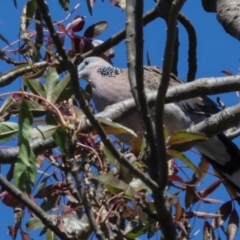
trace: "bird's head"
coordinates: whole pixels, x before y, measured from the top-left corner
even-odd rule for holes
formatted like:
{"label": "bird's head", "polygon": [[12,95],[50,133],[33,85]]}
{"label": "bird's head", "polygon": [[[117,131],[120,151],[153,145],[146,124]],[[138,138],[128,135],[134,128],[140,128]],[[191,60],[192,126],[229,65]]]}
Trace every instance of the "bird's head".
{"label": "bird's head", "polygon": [[116,76],[120,74],[120,69],[117,68],[113,66],[103,59],[99,57],[89,57],[85,59],[84,59],[82,63],[78,66],[78,77],[86,80],[89,82],[94,82],[99,80],[99,79],[116,77]]}
{"label": "bird's head", "polygon": [[109,65],[111,66],[110,64],[103,59],[99,57],[86,57],[78,67],[78,77],[86,80],[89,81],[90,75],[96,73],[100,67]]}

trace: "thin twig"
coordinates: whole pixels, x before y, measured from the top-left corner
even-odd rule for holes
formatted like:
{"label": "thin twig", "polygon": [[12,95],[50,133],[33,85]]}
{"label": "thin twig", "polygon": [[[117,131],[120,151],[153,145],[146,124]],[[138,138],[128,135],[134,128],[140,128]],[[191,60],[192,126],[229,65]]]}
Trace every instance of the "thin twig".
{"label": "thin twig", "polygon": [[178,17],[178,21],[184,26],[188,34],[189,45],[188,56],[188,67],[187,82],[193,81],[195,78],[197,70],[197,38],[195,29],[191,22],[184,14],[180,13],[179,13]]}
{"label": "thin twig", "polygon": [[164,236],[168,239],[174,240],[177,238],[176,229],[172,219],[172,215],[168,210],[166,206],[164,192],[165,188],[167,184],[168,175],[167,156],[165,146],[165,142],[163,126],[163,117],[164,111],[165,97],[168,87],[170,79],[170,75],[172,67],[173,58],[173,54],[174,45],[175,41],[177,20],[178,14],[185,1],[183,0],[174,0],[170,12],[168,22],[168,26],[167,37],[164,56],[162,77],[158,91],[156,102],[155,111],[155,122],[157,143],[159,151],[160,157],[156,168],[152,169],[153,177],[158,176],[158,183],[159,187],[158,191],[153,192],[153,196],[155,204],[157,211],[158,219]]}
{"label": "thin twig", "polygon": [[15,197],[29,209],[42,221],[44,225],[50,229],[60,238],[66,240],[73,239],[63,231],[61,231],[57,225],[58,225],[53,218],[50,218],[46,213],[25,194],[15,187],[0,174],[0,185],[6,189],[9,193]]}
{"label": "thin twig", "polygon": [[168,25],[167,37],[164,56],[162,77],[160,83],[156,100],[156,108],[155,106],[156,118],[155,123],[156,129],[157,141],[160,152],[161,159],[156,170],[159,177],[159,186],[162,191],[164,191],[167,181],[167,174],[168,176],[167,167],[167,160],[166,162],[167,157],[165,147],[165,143],[163,127],[163,119],[164,109],[165,97],[168,87],[169,83],[173,57],[173,51],[175,40],[177,20],[178,14],[181,8],[185,1],[183,0],[177,0],[173,1],[169,16]]}
{"label": "thin twig", "polygon": [[[201,95],[203,96],[205,95],[214,94],[233,91],[240,90],[240,75],[236,75],[238,76],[233,76],[213,78],[205,78],[197,80],[193,82],[175,86],[168,89],[166,96],[165,102],[168,103],[176,101],[180,101]],[[117,122],[124,118],[129,114],[135,111],[135,103],[133,99],[128,99],[110,106],[102,112],[95,115],[97,117],[109,118]],[[53,139],[51,138],[44,140],[36,139],[31,143],[31,147],[36,155],[42,154],[46,150],[56,147],[56,145]],[[4,149],[0,149],[0,164],[10,164],[15,162],[19,153],[18,147],[12,147]],[[145,94],[150,105],[154,104],[156,99],[157,91],[149,93]],[[91,131],[92,127],[89,123],[83,122],[80,127],[79,131]],[[229,125],[225,120],[223,125],[227,126],[225,130],[238,124],[237,120]],[[222,120],[218,123],[222,125]],[[236,114],[238,112],[233,112],[232,114]]]}
{"label": "thin twig", "polygon": [[138,0],[137,2],[136,0],[135,13],[135,29],[136,33],[135,42],[136,53],[135,64],[135,74],[137,86],[137,92],[141,113],[141,114],[143,121],[147,134],[147,139],[149,143],[151,151],[151,156],[157,157],[158,154],[156,142],[155,131],[154,125],[150,115],[150,112],[148,106],[144,89],[144,85],[143,58],[143,48],[144,50],[143,44],[144,40],[143,31],[143,22],[139,20],[141,17],[143,13],[143,5],[144,1],[142,0]]}
{"label": "thin twig", "polygon": [[[126,25],[126,37],[128,60],[128,75],[132,93],[136,103],[138,112],[142,120],[147,133],[147,139],[149,143],[151,151],[151,156],[155,157],[158,155],[157,150],[155,135],[154,127],[149,111],[144,89],[143,68],[143,22],[140,20],[143,13],[143,1],[141,0],[136,1],[132,0],[126,2],[126,10],[127,14]],[[136,5],[134,6],[135,1]]]}
{"label": "thin twig", "polygon": [[[48,8],[47,3],[43,0],[36,0],[38,7],[47,26],[51,37],[64,64],[68,70],[70,74],[72,85],[73,90],[76,98],[81,104],[83,112],[85,113],[87,117],[95,120],[90,123],[94,126],[96,125],[96,121],[89,108],[85,99],[80,89],[78,78],[77,67],[71,62],[62,46],[60,39],[54,28]],[[104,234],[99,228],[93,216],[93,213],[91,207],[90,208],[86,199],[86,193],[83,188],[80,188],[81,184],[78,174],[73,175],[77,185],[77,189],[80,189],[79,193],[80,197],[83,202],[89,221],[95,232],[98,239],[101,240],[105,240]],[[72,165],[72,170],[77,168],[76,164],[76,160],[70,157]],[[100,129],[101,127],[99,123]]]}
{"label": "thin twig", "polygon": [[68,123],[65,120],[58,108],[52,103],[45,98],[41,96],[34,94],[22,91],[17,91],[15,92],[9,92],[1,94],[0,93],[0,97],[8,95],[18,94],[19,95],[31,97],[34,99],[38,99],[46,103],[46,105],[50,106],[55,112],[59,118],[60,121],[62,125],[63,126],[67,128],[70,128]]}
{"label": "thin twig", "polygon": [[41,56],[40,50],[42,46],[44,37],[43,30],[42,21],[42,17],[38,9],[36,9],[35,20],[35,25],[36,35],[35,42],[34,44],[37,51],[37,56],[35,56],[36,59],[34,60],[36,60],[40,61],[39,60]]}
{"label": "thin twig", "polygon": [[77,161],[74,156],[75,149],[76,147],[74,144],[70,143],[67,150],[67,162],[68,162],[70,166],[70,170],[73,177],[76,183],[77,194],[76,195],[79,202],[79,203],[83,203],[85,210],[86,214],[88,217],[89,221],[95,232],[98,239],[105,239],[104,235],[96,221],[95,218],[94,214],[91,207],[90,202],[87,198],[86,192],[81,183],[82,182],[79,174],[79,170],[77,165]]}
{"label": "thin twig", "polygon": [[4,60],[6,63],[16,65],[14,66],[18,66],[22,64],[26,64],[26,62],[17,61],[11,58],[5,54],[5,52],[0,50],[0,59]]}
{"label": "thin twig", "polygon": [[[134,175],[142,180],[148,187],[152,189],[157,188],[157,184],[149,178],[140,170],[134,166],[116,149],[103,129],[100,124],[95,118],[88,106],[88,104],[83,95],[80,91],[77,72],[74,72],[77,70],[73,65],[71,61],[69,61],[65,52],[62,48],[61,43],[52,25],[52,22],[48,14],[50,13],[45,9],[43,0],[37,0],[38,6],[40,2],[40,4],[44,6],[40,8],[43,15],[43,19],[44,19],[49,29],[50,34],[55,44],[56,40],[56,46],[59,53],[63,60],[65,65],[66,63],[71,76],[71,80],[73,81],[73,86],[74,94],[76,98],[81,104],[81,108],[93,127],[94,127],[101,138],[104,144],[118,161],[124,166],[128,168]],[[44,15],[43,13],[44,10]]]}
{"label": "thin twig", "polygon": [[0,75],[0,87],[3,87],[10,84],[17,78],[29,72],[31,72],[38,68],[46,67],[48,64],[48,63],[44,61],[42,62],[41,62],[30,65],[26,63],[20,64],[22,65],[15,68],[9,71]]}
{"label": "thin twig", "polygon": [[[81,55],[83,59],[89,56],[95,56],[100,54],[106,51],[112,47],[118,44],[125,39],[126,35],[126,30],[124,29],[113,35],[107,40],[101,44],[87,52]],[[149,23],[156,19],[158,16],[157,9],[156,7],[146,13],[143,17],[143,25],[145,26]]]}

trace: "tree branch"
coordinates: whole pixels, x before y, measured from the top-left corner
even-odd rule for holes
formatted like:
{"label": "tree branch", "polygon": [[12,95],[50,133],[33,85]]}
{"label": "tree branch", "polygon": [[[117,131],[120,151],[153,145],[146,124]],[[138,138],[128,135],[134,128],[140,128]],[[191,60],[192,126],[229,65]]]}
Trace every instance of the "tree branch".
{"label": "tree branch", "polygon": [[39,62],[32,65],[30,65],[26,63],[21,64],[22,66],[14,68],[7,72],[0,75],[0,87],[3,87],[10,84],[17,78],[29,72],[31,72],[35,69],[33,68],[40,68],[44,67],[48,65],[48,63],[44,61],[45,62]]}
{"label": "tree branch", "polygon": [[[89,56],[95,56],[100,54],[106,51],[112,47],[118,44],[125,39],[126,35],[126,30],[124,29],[113,35],[107,40],[98,46],[85,53],[80,56],[83,58],[85,58]],[[158,17],[157,9],[156,7],[146,13],[143,17],[143,25],[145,26],[149,23],[154,20]]]}
{"label": "tree branch", "polygon": [[[126,7],[127,17],[126,24],[126,28],[127,38],[126,38],[128,58],[128,73],[131,89],[137,108],[140,118],[142,121],[147,133],[147,139],[149,143],[150,147],[150,151],[151,159],[159,157],[156,144],[155,133],[154,127],[149,111],[144,89],[143,68],[143,23],[139,20],[142,15],[143,3],[141,0],[136,1],[136,5],[134,6],[135,1],[133,0],[131,1],[127,1]],[[154,161],[149,160],[149,165],[151,165]],[[152,177],[155,182],[157,179]],[[154,169],[152,166],[150,169]]]}
{"label": "tree branch", "polygon": [[175,226],[173,222],[171,213],[168,210],[166,206],[164,192],[167,183],[168,175],[167,156],[165,146],[165,140],[163,126],[164,105],[165,101],[165,96],[168,88],[172,66],[173,58],[173,54],[174,45],[176,37],[176,30],[177,20],[178,14],[185,1],[183,0],[174,0],[172,4],[171,9],[169,14],[168,25],[167,37],[164,56],[163,67],[163,72],[156,100],[155,111],[155,118],[156,136],[158,149],[160,157],[158,162],[156,164],[152,164],[153,169],[151,171],[153,179],[158,179],[157,184],[158,182],[159,188],[157,191],[153,192],[153,196],[155,204],[157,211],[158,219],[160,223],[163,234],[165,236],[169,239],[176,239],[177,235]]}
{"label": "tree branch", "polygon": [[57,221],[56,221],[47,214],[46,214],[44,210],[43,210],[36,204],[25,194],[15,187],[2,176],[2,174],[0,174],[0,185],[6,189],[9,193],[15,197],[29,209],[41,220],[44,225],[50,229],[60,238],[64,240],[74,239],[67,234],[59,229]]}
{"label": "tree branch", "polygon": [[[235,76],[222,77],[212,78],[205,78],[197,80],[192,82],[179,85],[169,88],[167,92],[165,102],[168,103],[187,99],[198,96],[203,96],[213,94],[222,93],[240,90],[240,74]],[[113,120],[118,122],[130,114],[135,110],[135,103],[133,99],[128,99],[126,100],[115,104],[108,107],[102,112],[95,115],[97,117],[109,118]],[[19,153],[18,147],[12,147],[4,149],[0,149],[0,164],[10,164],[15,162]],[[48,149],[54,148],[56,146],[53,139],[51,138],[45,140],[37,139],[32,142],[31,146],[35,154],[37,155],[41,154]],[[148,93],[147,92],[146,97],[151,107],[154,104],[156,99],[157,91],[154,92]],[[87,131],[92,129],[92,126],[87,122],[81,124],[80,131]],[[226,126],[229,128],[235,125]],[[236,121],[235,126],[238,124]]]}
{"label": "tree branch", "polygon": [[175,40],[176,31],[177,17],[180,10],[184,2],[185,1],[173,1],[169,16],[168,25],[167,37],[164,56],[163,67],[163,72],[160,81],[160,85],[158,91],[156,100],[155,113],[156,118],[155,122],[157,141],[158,147],[160,152],[161,160],[158,164],[158,166],[155,170],[155,175],[158,179],[160,190],[164,191],[167,181],[167,165],[166,161],[167,157],[165,147],[165,143],[163,127],[163,117],[162,119],[164,108],[165,96],[168,88],[173,58],[173,51]]}
{"label": "tree branch", "polygon": [[[81,104],[81,108],[85,114],[91,122],[92,126],[97,126],[97,132],[99,132],[99,128],[102,129],[100,125],[95,119],[91,112],[85,99],[80,89],[80,87],[78,79],[77,67],[71,62],[62,46],[61,42],[54,28],[48,8],[47,3],[42,0],[36,0],[39,9],[46,24],[50,33],[51,38],[52,38],[54,43],[61,58],[63,63],[69,72],[71,77],[72,87],[75,97],[79,102]],[[87,214],[89,221],[95,232],[98,239],[101,240],[105,240],[105,238],[102,232],[98,227],[93,217],[93,213],[91,208],[89,208],[87,201],[83,201]],[[82,199],[85,199],[86,194],[84,189],[82,187],[79,193]],[[75,161],[72,165],[73,169],[75,167],[76,169],[76,163]],[[78,185],[78,179],[77,177],[75,180]],[[76,177],[76,174],[74,174],[74,177]]]}
{"label": "tree branch", "polygon": [[[48,8],[46,4],[43,0],[37,0],[37,3],[42,15],[45,22],[49,30],[51,38],[52,38],[57,50],[61,57],[63,62],[68,70],[70,74],[72,82],[72,85],[75,97],[79,102],[81,104],[81,108],[93,127],[94,127],[101,138],[104,144],[117,160],[122,164],[130,169],[138,177],[149,187],[152,189],[156,189],[157,186],[154,182],[138,169],[127,161],[124,156],[120,153],[118,151],[114,146],[98,121],[97,121],[89,108],[84,96],[81,92],[79,84],[78,79],[77,69],[68,58],[64,50],[57,34],[53,26]],[[99,233],[99,229],[94,228],[97,225],[93,224],[92,226],[95,232]],[[104,239],[103,234],[98,234],[97,237],[102,240]],[[90,217],[88,221],[91,221]]]}
{"label": "tree branch", "polygon": [[184,14],[180,13],[179,13],[178,17],[178,21],[184,26],[187,32],[188,36],[189,43],[188,56],[188,65],[187,82],[193,81],[195,78],[197,70],[197,39],[196,32],[194,27],[190,21]]}

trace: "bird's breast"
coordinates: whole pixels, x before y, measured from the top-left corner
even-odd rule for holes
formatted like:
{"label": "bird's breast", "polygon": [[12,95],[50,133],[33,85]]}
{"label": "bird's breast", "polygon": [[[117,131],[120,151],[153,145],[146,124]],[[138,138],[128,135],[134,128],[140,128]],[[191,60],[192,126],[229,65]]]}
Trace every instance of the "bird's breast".
{"label": "bird's breast", "polygon": [[129,84],[128,81],[126,84],[121,83],[121,81],[116,81],[116,79],[114,78],[106,78],[96,82],[92,82],[92,97],[96,107],[99,112],[104,110],[107,106],[120,102],[124,100],[132,97]]}

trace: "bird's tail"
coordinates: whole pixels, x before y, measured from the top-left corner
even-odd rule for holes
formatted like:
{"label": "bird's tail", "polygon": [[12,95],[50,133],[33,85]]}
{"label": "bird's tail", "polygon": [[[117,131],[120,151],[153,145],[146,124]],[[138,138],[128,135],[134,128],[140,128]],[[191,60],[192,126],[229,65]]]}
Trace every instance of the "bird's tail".
{"label": "bird's tail", "polygon": [[240,152],[237,146],[222,133],[215,136],[207,141],[198,144],[196,147],[199,151],[212,165],[240,194]]}

